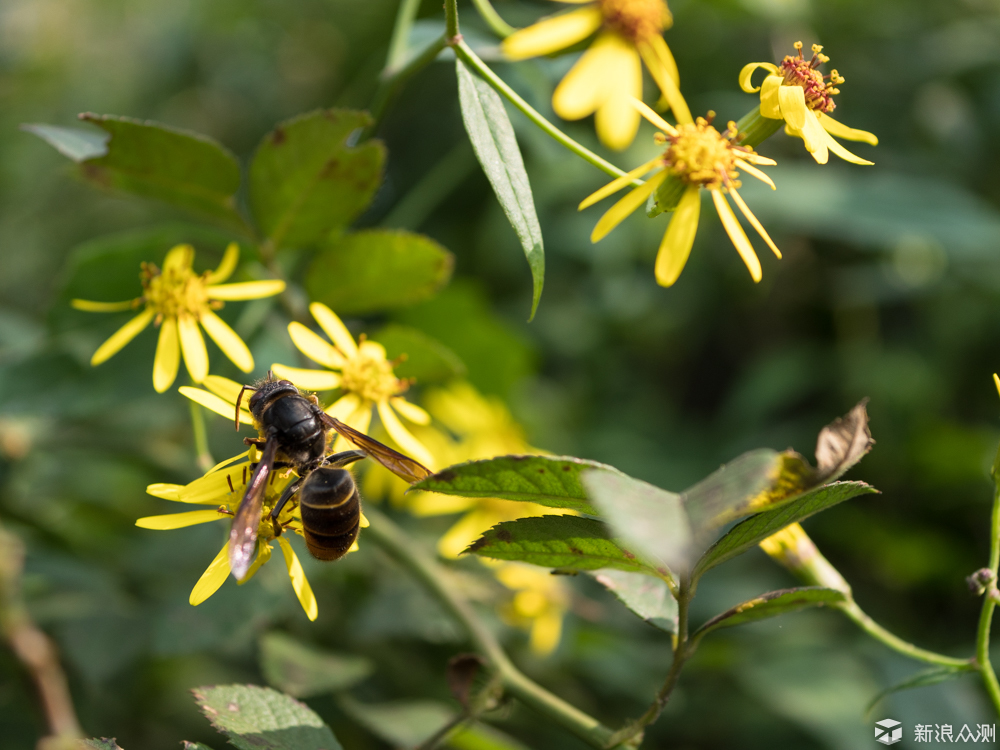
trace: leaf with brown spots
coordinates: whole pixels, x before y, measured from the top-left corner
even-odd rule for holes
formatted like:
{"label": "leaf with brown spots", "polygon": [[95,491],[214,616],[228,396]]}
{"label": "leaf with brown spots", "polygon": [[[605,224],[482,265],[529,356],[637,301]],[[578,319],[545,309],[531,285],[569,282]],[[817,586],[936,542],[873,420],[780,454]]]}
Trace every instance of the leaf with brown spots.
{"label": "leaf with brown spots", "polygon": [[742,603],[712,618],[699,628],[693,636],[697,638],[715,629],[739,625],[776,616],[810,607],[817,607],[840,604],[846,601],[846,595],[838,590],[821,587],[800,587],[796,588],[773,591]]}

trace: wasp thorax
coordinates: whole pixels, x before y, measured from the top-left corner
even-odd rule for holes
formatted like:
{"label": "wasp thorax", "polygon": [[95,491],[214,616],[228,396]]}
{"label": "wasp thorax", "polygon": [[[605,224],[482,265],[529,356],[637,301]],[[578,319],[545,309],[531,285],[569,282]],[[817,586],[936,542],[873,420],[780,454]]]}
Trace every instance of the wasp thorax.
{"label": "wasp thorax", "polygon": [[599,0],[599,6],[606,26],[635,43],[660,35],[672,22],[671,15],[664,0]]}
{"label": "wasp thorax", "polygon": [[143,263],[140,277],[144,291],[143,300],[149,308],[154,310],[160,319],[187,315],[197,319],[207,310],[222,308],[222,303],[208,299],[207,274],[195,274],[191,266],[193,255],[193,249],[178,262],[168,263],[162,270],[152,263]]}
{"label": "wasp thorax", "polygon": [[828,62],[830,58],[822,53],[822,45],[812,45],[813,57],[807,60],[802,55],[802,43],[797,41],[794,45],[798,56],[786,56],[779,66],[780,72],[784,79],[784,85],[800,86],[803,90],[807,106],[812,110],[827,113],[832,112],[836,106],[832,97],[841,92],[835,87],[845,81],[835,69],[825,76],[818,69],[819,65]]}
{"label": "wasp thorax", "polygon": [[735,126],[732,122],[724,134],[719,132],[711,123],[715,113],[710,112],[707,118],[697,118],[696,122],[677,125],[677,134],[667,136],[666,141],[669,145],[664,155],[664,161],[667,167],[684,182],[708,188],[718,188],[725,184],[740,185],[736,180],[738,173],[735,160],[746,150],[733,144],[736,133]]}
{"label": "wasp thorax", "polygon": [[355,393],[363,399],[379,403],[406,390],[408,386],[407,382],[399,379],[393,373],[392,365],[387,359],[383,348],[373,342],[363,342],[356,355],[347,359],[342,368],[341,388],[347,392]]}

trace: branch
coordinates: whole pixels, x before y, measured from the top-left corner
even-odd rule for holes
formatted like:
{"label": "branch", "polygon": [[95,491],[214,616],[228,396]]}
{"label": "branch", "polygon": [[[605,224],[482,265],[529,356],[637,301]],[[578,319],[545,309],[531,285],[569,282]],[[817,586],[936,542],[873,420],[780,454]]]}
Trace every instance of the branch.
{"label": "branch", "polygon": [[[976,661],[983,678],[984,686],[996,710],[1000,715],[1000,686],[990,660],[989,649],[989,642],[992,617],[996,602],[994,597],[989,595],[984,597],[977,633]],[[992,512],[990,532],[990,554],[989,567],[993,582],[991,588],[995,586],[1000,559],[1000,482],[997,482]],[[997,477],[996,467],[994,467],[994,476],[995,482]]]}

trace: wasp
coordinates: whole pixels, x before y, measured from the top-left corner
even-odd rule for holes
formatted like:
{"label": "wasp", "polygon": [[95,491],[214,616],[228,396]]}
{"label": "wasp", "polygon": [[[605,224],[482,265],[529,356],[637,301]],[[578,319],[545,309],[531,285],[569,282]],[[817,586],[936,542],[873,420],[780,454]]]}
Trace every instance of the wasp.
{"label": "wasp", "polygon": [[[261,436],[257,438],[246,438],[244,442],[261,450],[259,461],[255,465],[245,493],[233,518],[228,549],[231,571],[241,581],[249,569],[257,537],[268,480],[276,468],[292,468],[298,476],[284,491],[269,515],[275,521],[285,505],[296,496],[300,508],[304,536],[310,553],[320,560],[335,560],[345,555],[358,536],[361,512],[360,498],[353,477],[344,467],[369,456],[407,482],[412,483],[431,475],[431,471],[418,462],[369,437],[324,412],[314,395],[305,396],[291,381],[277,379],[268,371],[268,377],[251,386],[243,385],[236,402],[236,428],[239,429],[239,411],[244,391],[253,391],[248,407]],[[327,440],[332,429],[359,448],[327,455]],[[275,522],[277,534],[282,528]]]}

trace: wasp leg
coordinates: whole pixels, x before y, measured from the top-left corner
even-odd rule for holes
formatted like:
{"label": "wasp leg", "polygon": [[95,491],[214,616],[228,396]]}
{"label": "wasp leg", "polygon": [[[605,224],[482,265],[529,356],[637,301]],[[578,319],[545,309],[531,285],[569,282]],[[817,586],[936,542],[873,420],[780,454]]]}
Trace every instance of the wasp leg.
{"label": "wasp leg", "polygon": [[258,438],[245,437],[243,441],[245,445],[251,446],[255,446],[259,448],[263,448],[267,442],[266,439]]}
{"label": "wasp leg", "polygon": [[[288,500],[298,491],[304,480],[300,479],[288,485],[284,491],[276,504],[270,514],[271,521],[276,521]],[[274,524],[279,527],[277,533],[280,533],[280,526]]]}
{"label": "wasp leg", "polygon": [[352,450],[335,453],[329,456],[325,459],[322,465],[327,467],[336,468],[341,468],[359,460],[365,459],[369,455],[365,452],[360,450]]}

